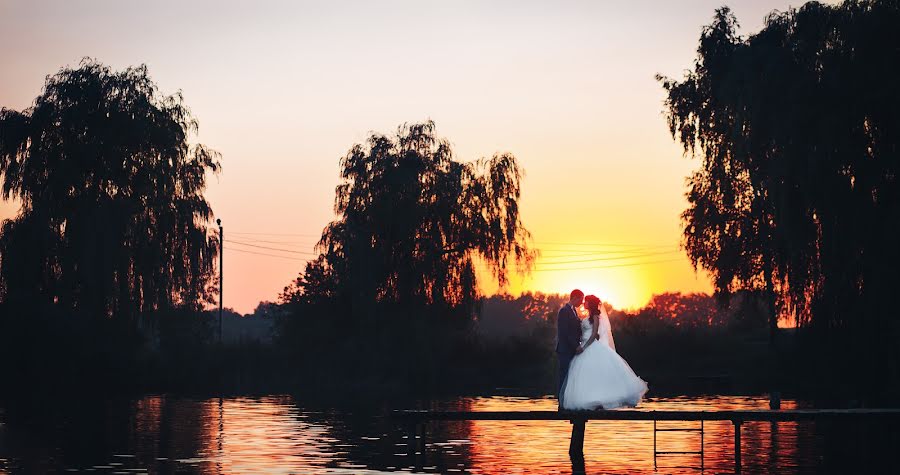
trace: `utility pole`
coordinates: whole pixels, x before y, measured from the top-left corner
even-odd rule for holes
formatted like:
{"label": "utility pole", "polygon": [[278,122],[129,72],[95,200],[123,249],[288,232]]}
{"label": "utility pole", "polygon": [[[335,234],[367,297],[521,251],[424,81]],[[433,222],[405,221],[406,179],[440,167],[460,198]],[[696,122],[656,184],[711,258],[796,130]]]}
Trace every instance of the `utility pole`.
{"label": "utility pole", "polygon": [[219,343],[222,344],[222,328],[223,306],[223,244],[224,240],[223,235],[223,228],[221,223],[221,219],[217,219],[216,221],[219,227],[219,241],[220,247],[219,251],[220,263],[219,268],[220,268],[219,291],[219,327],[218,329]]}

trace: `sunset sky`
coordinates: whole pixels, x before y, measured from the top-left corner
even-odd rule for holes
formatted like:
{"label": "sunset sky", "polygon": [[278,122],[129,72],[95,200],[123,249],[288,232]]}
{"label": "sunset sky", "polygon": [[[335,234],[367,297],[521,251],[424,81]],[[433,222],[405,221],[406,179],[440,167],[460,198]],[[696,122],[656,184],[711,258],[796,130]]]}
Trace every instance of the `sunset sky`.
{"label": "sunset sky", "polygon": [[[544,256],[532,276],[515,280],[509,290],[567,291],[577,286],[620,307],[641,307],[652,294],[667,291],[710,291],[707,276],[695,273],[678,247],[681,230],[679,214],[685,208],[684,179],[697,162],[684,157],[668,132],[662,112],[664,92],[653,75],[679,76],[692,65],[701,28],[709,22],[722,0],[648,1],[369,2],[225,1],[0,1],[0,107],[26,109],[40,92],[46,76],[88,55],[117,69],[145,62],[164,94],[180,90],[200,123],[199,141],[221,152],[224,172],[212,180],[207,195],[225,228],[225,306],[248,313],[262,300],[272,300],[300,271],[323,227],[334,218],[332,208],[340,156],[372,131],[390,133],[401,123],[434,119],[438,134],[452,141],[458,159],[468,161],[499,152],[513,152],[526,172],[521,203],[524,222]],[[792,6],[783,0],[728,1],[746,33],[758,31],[767,12]],[[16,203],[1,203],[0,219],[15,215]],[[497,288],[485,282],[485,293]]]}

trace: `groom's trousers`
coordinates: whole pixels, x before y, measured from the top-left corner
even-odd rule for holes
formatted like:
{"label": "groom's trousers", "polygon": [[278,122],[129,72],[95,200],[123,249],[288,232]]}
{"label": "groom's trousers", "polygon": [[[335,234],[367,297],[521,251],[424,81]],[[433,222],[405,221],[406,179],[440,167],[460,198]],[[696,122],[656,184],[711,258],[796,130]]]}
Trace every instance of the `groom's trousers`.
{"label": "groom's trousers", "polygon": [[561,353],[557,353],[559,364],[559,369],[558,374],[559,378],[558,383],[558,392],[557,390],[558,399],[562,399],[562,390],[568,373],[569,367],[574,355]]}

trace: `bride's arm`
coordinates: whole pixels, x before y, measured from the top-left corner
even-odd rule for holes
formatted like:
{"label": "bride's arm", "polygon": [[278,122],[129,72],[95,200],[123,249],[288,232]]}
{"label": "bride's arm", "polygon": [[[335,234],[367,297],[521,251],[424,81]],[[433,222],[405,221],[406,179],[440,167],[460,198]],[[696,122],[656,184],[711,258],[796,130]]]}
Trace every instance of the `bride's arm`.
{"label": "bride's arm", "polygon": [[592,334],[590,338],[580,347],[582,352],[592,343],[598,339],[599,323],[599,318],[592,318]]}

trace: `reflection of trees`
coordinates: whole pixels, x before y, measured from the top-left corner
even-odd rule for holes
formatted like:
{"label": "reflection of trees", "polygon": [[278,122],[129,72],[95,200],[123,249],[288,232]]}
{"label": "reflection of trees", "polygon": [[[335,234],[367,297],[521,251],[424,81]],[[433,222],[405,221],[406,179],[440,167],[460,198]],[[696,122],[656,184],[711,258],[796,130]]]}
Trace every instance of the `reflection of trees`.
{"label": "reflection of trees", "polygon": [[200,401],[162,396],[150,396],[134,402],[133,422],[134,432],[130,435],[135,439],[132,443],[134,453],[144,466],[149,467],[157,466],[178,467],[177,459],[196,459],[203,455],[206,441],[216,422],[214,414],[210,412],[208,404]]}
{"label": "reflection of trees", "polygon": [[210,399],[198,402],[203,410],[203,422],[202,447],[198,454],[201,461],[197,464],[204,472],[227,473],[261,473],[280,472],[289,469],[297,473],[309,473],[317,471],[337,459],[335,441],[331,435],[331,430],[324,421],[300,410],[289,397],[264,397],[260,398],[240,398]]}
{"label": "reflection of trees", "polygon": [[[314,410],[310,417],[329,428],[328,435],[333,438],[331,446],[345,453],[341,458],[331,462],[329,466],[340,467],[344,458],[352,464],[362,465],[370,469],[390,471],[400,467],[433,467],[428,472],[447,473],[447,469],[472,468],[471,453],[474,449],[469,442],[473,421],[428,423],[424,428],[423,436],[425,440],[424,455],[411,458],[408,453],[407,438],[409,429],[387,416],[391,408],[404,405],[399,400],[376,407],[369,405],[361,405],[357,402],[338,411],[334,409]],[[471,399],[461,398],[450,401],[431,400],[414,402],[408,401],[408,407],[415,407],[419,409],[473,411]]]}
{"label": "reflection of trees", "polygon": [[[726,7],[718,10],[714,22],[703,30],[694,67],[681,81],[664,79],[670,130],[686,151],[701,158],[699,169],[688,179],[688,209],[683,213],[685,247],[693,263],[711,273],[718,293],[725,294],[739,288],[761,290],[770,295],[770,329],[775,334],[776,308],[795,317],[799,324],[835,337],[838,344],[852,348],[837,360],[825,362],[823,379],[848,361],[853,375],[847,389],[889,399],[886,390],[896,395],[900,374],[896,341],[900,333],[893,302],[900,257],[900,186],[897,175],[900,91],[895,84],[900,65],[894,52],[900,47],[897,26],[900,22],[900,4],[893,1],[866,0],[833,6],[811,1],[800,8],[770,14],[762,30],[744,39],[737,34],[737,20]],[[819,365],[821,353],[807,363]]]}
{"label": "reflection of trees", "polygon": [[[529,473],[546,473],[566,469],[569,465],[566,451],[571,428],[567,422],[527,421],[477,421],[471,425],[471,468],[487,473],[512,473],[520,470]],[[585,454],[587,473],[642,473],[652,471],[653,464],[652,446],[653,442],[652,423],[627,421],[592,421],[587,424]],[[744,425],[745,447],[745,462],[760,472],[773,472],[776,468],[771,453],[777,453],[780,459],[786,461],[786,467],[816,467],[816,456],[802,458],[801,449],[812,455],[815,451],[815,441],[807,437],[810,427],[791,423],[778,424],[778,438],[773,436],[768,423],[748,423]],[[729,397],[695,399],[683,398],[667,401],[649,400],[641,407],[645,410],[671,410],[756,409],[766,406],[765,398]],[[733,466],[732,423],[726,421],[706,423],[706,469],[713,471],[730,470]],[[491,398],[474,398],[471,410],[555,410],[555,399]],[[666,450],[698,450],[699,436],[695,433],[670,433],[659,440]],[[662,473],[673,473],[663,467],[674,465],[699,465],[699,459],[692,456],[659,461]],[[665,422],[666,427],[696,427],[696,423],[678,422]],[[793,401],[785,401],[785,408],[795,408]],[[696,470],[675,470],[676,473],[696,473]],[[783,473],[797,472],[788,468]],[[772,447],[779,438],[782,443]]]}
{"label": "reflection of trees", "polygon": [[96,466],[116,467],[110,464],[122,464],[121,468],[172,468],[175,462],[158,459],[195,458],[201,450],[205,429],[204,411],[199,403],[186,404],[181,400],[172,401],[165,397],[153,396],[137,401],[115,398],[92,398],[62,397],[55,399],[38,399],[30,402],[18,401],[7,406],[3,419],[6,436],[0,443],[0,457],[11,459],[15,472],[32,473],[54,473],[69,469],[81,471]]}
{"label": "reflection of trees", "polygon": [[[163,473],[193,471],[224,473],[317,472],[329,467],[352,471],[353,467],[387,471],[410,466],[404,429],[385,416],[390,407],[416,407],[416,403],[395,401],[384,405],[354,402],[300,403],[288,397],[194,399],[152,396],[136,401],[57,400],[55,404],[13,404],[0,414],[0,457],[8,459],[13,473],[44,473],[124,462],[120,468],[141,468]],[[900,429],[885,423],[850,424],[753,422],[743,424],[744,462],[747,472],[796,473],[823,471],[848,473],[889,472]],[[422,464],[429,472],[446,473],[449,469],[463,468],[484,473],[543,473],[570,469],[566,451],[571,427],[564,421],[472,421],[429,424],[425,435],[428,443]],[[595,421],[588,424],[585,447],[587,473],[631,473],[652,471],[652,426],[650,422]],[[469,411],[500,410],[553,410],[557,401],[551,398],[475,397],[418,403],[418,408]],[[646,401],[642,410],[758,409],[767,406],[765,397],[720,396]],[[732,424],[727,421],[706,424],[706,468],[711,471],[728,471],[733,467]],[[695,433],[659,441],[668,450],[695,450],[698,443]],[[660,467],[695,461],[686,459],[659,463]],[[783,408],[794,409],[797,403],[785,399]],[[666,422],[669,426],[688,423]],[[123,459],[114,455],[134,455]]]}

